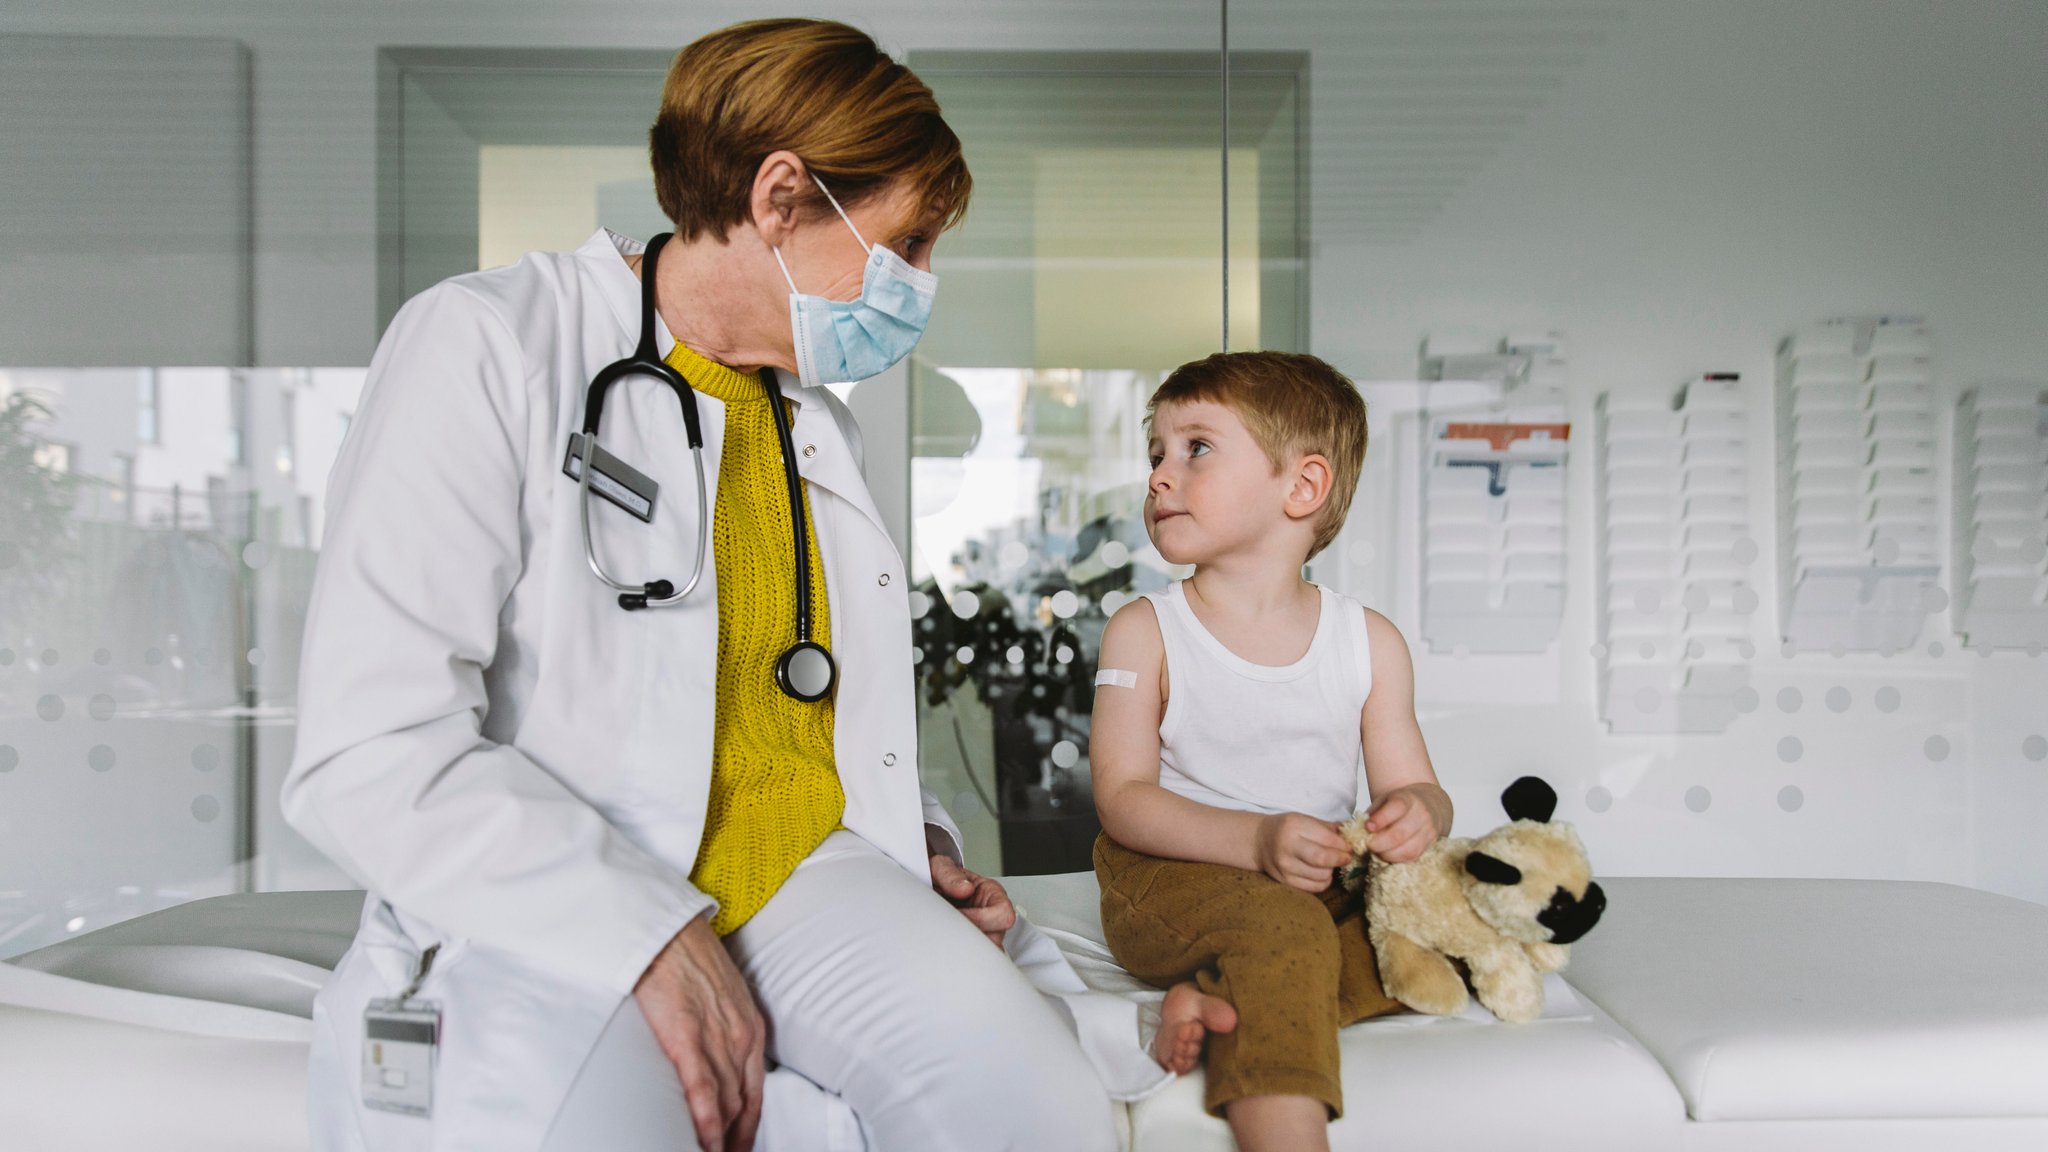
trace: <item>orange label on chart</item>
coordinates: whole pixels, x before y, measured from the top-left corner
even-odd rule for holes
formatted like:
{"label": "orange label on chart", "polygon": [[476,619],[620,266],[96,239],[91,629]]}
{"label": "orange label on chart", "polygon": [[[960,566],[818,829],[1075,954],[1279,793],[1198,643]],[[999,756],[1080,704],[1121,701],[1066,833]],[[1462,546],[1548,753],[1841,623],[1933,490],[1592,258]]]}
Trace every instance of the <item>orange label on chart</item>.
{"label": "orange label on chart", "polygon": [[1441,435],[1441,439],[1460,440],[1485,440],[1494,451],[1505,451],[1515,440],[1568,440],[1570,423],[1453,422],[1448,424]]}

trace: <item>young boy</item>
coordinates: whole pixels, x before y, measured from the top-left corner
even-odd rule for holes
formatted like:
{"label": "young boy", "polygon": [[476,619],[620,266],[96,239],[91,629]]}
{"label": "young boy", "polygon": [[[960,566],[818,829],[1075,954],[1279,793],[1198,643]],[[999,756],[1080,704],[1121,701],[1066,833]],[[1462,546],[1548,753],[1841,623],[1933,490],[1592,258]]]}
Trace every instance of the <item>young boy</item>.
{"label": "young boy", "polygon": [[1363,749],[1376,854],[1393,863],[1413,859],[1452,825],[1452,803],[1437,783],[1412,708],[1412,667],[1404,638],[1384,616],[1301,577],[1303,565],[1339,533],[1368,444],[1365,403],[1347,378],[1312,356],[1264,352],[1213,355],[1172,372],[1148,403],[1152,470],[1144,509],[1148,534],[1168,562],[1195,565],[1193,577],[1131,603],[1112,618],[1102,639],[1091,745],[1097,807],[1105,830],[1094,849],[1107,942],[1132,974],[1169,990],[1153,1055],[1173,1071],[1190,1071],[1207,1043],[1206,1107],[1228,1121],[1241,1149],[1327,1149],[1327,1122],[1341,1113],[1337,1028],[1359,1019],[1404,1010],[1382,991],[1358,896],[1333,882],[1349,851],[1334,827],[1357,808],[1356,763]]}

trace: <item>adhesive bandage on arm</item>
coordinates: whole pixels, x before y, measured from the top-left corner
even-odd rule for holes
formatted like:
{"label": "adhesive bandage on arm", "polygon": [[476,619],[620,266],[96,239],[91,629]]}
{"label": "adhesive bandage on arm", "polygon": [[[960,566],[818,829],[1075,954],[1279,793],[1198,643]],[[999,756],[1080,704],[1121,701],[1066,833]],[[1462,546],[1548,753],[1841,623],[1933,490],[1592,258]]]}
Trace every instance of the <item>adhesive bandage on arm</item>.
{"label": "adhesive bandage on arm", "polygon": [[1135,688],[1137,681],[1136,674],[1130,671],[1115,669],[1099,669],[1094,682],[1097,687],[1108,686]]}

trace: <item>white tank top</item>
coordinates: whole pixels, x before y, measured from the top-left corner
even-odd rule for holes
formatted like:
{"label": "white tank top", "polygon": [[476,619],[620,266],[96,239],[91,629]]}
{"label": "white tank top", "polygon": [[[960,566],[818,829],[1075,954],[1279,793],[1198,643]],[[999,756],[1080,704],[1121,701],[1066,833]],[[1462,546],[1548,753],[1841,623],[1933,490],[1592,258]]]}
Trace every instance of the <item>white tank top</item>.
{"label": "white tank top", "polygon": [[1357,808],[1361,761],[1361,715],[1372,681],[1363,605],[1320,584],[1320,617],[1310,647],[1298,661],[1284,666],[1256,665],[1233,654],[1198,621],[1177,580],[1162,593],[1150,593],[1164,644],[1169,701],[1160,728],[1160,785],[1180,795],[1214,807],[1263,813],[1302,812],[1331,822],[1348,818]]}

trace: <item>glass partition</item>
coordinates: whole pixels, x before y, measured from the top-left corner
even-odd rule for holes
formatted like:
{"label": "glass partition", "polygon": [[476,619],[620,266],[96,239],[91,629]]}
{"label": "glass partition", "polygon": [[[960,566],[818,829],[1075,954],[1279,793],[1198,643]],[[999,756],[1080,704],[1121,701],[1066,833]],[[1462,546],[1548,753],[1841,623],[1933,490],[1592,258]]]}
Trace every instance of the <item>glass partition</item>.
{"label": "glass partition", "polygon": [[0,370],[0,790],[0,955],[11,955],[193,897],[259,889],[348,886],[350,882],[294,834],[278,814],[277,793],[291,754],[300,638],[324,513],[326,479],[363,383],[362,369],[140,369]]}
{"label": "glass partition", "polygon": [[[1171,367],[1218,350],[1223,330],[1224,175],[1219,148],[1223,86],[1215,54],[929,53],[912,57],[965,140],[977,187],[967,222],[939,245],[933,261],[945,290],[910,371],[910,537],[923,773],[968,828],[972,864],[1012,874],[1085,870],[1096,830],[1087,749],[1096,654],[1106,618],[1131,597],[1162,588],[1175,573],[1149,544],[1140,519],[1147,465],[1144,402]],[[1297,347],[1306,338],[1301,56],[1278,53],[1246,57],[1232,78],[1229,231],[1234,283],[1229,305],[1233,347]]]}
{"label": "glass partition", "polygon": [[601,225],[642,240],[670,227],[655,201],[645,142],[673,51],[451,47],[427,49],[388,48],[379,52],[378,297],[380,328],[409,297],[449,276],[514,262],[528,251],[573,249]]}

